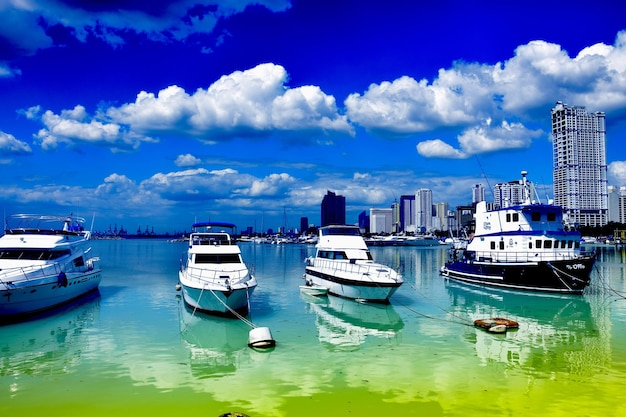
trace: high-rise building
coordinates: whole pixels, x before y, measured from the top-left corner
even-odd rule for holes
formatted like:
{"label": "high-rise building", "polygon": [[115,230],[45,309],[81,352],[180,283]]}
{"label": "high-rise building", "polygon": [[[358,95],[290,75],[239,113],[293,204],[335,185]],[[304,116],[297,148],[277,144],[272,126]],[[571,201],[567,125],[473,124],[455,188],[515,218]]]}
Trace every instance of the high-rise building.
{"label": "high-rise building", "polygon": [[392,233],[393,223],[393,212],[391,208],[370,208],[370,233]]}
{"label": "high-rise building", "polygon": [[484,187],[480,184],[476,184],[472,189],[472,203],[477,203],[483,201],[485,201],[485,191]]}
{"label": "high-rise building", "polygon": [[423,188],[417,191],[415,196],[416,210],[416,226],[419,228],[423,228],[427,231],[430,231],[432,228],[433,206],[432,199],[432,190]]}
{"label": "high-rise building", "polygon": [[416,219],[415,210],[415,195],[402,195],[400,198],[400,205],[399,209],[400,211],[399,215],[400,219],[400,231],[409,232],[415,232],[416,225],[415,224]]}
{"label": "high-rise building", "polygon": [[327,191],[327,195],[324,196],[321,205],[321,226],[334,225],[342,225],[346,224],[345,201],[345,197],[336,194],[330,191]]}
{"label": "high-rise building", "polygon": [[[494,208],[504,208],[524,203],[524,186],[522,180],[515,180],[505,183],[499,183],[494,186]],[[527,181],[530,187],[531,196],[535,196],[535,188],[533,182]]]}
{"label": "high-rise building", "polygon": [[605,112],[588,113],[583,106],[569,106],[559,101],[551,111],[552,123],[554,203],[563,207],[568,216],[569,221],[588,226],[606,226],[608,213],[607,171],[606,156],[606,135]]}

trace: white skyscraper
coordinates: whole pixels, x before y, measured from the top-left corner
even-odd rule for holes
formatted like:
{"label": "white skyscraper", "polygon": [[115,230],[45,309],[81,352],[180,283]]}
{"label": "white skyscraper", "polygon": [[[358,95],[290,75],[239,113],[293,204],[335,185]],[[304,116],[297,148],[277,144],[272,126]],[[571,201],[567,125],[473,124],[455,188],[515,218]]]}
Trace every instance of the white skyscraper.
{"label": "white skyscraper", "polygon": [[606,225],[608,218],[608,205],[605,116],[604,112],[588,113],[582,106],[569,106],[558,101],[552,110],[553,162],[554,203],[564,208],[569,217],[570,221],[589,226],[601,226]]}
{"label": "white skyscraper", "polygon": [[419,189],[416,193],[415,202],[416,226],[419,228],[424,228],[429,232],[432,228],[433,207],[432,198],[432,190],[423,188],[424,189]]}
{"label": "white skyscraper", "polygon": [[476,184],[472,189],[472,203],[477,203],[481,201],[485,201],[485,191],[484,187],[480,184]]}

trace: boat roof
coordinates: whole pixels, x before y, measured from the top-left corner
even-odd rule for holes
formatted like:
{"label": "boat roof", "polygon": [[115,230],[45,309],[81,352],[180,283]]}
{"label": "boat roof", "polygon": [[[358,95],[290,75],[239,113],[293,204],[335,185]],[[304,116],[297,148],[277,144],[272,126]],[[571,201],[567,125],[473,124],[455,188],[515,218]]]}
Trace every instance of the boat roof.
{"label": "boat roof", "polygon": [[10,234],[21,233],[59,234],[57,233],[70,234],[78,233],[84,230],[85,219],[84,218],[71,215],[67,216],[32,214],[15,214],[5,217],[5,231]]}
{"label": "boat roof", "polygon": [[321,236],[334,235],[360,236],[360,230],[358,226],[350,225],[329,225],[320,228],[320,232]]}

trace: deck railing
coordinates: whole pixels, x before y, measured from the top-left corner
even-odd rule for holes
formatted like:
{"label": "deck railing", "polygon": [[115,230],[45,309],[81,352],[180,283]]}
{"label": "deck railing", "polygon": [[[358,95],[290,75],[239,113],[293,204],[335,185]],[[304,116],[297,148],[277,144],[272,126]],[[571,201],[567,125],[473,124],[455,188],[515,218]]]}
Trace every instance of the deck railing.
{"label": "deck railing", "polygon": [[66,274],[71,273],[83,273],[94,269],[94,262],[99,258],[90,258],[82,265],[78,266],[74,264],[74,260],[41,265],[32,265],[24,267],[20,267],[8,268],[0,271],[0,282],[7,287],[47,277],[51,277],[58,276],[62,272]]}
{"label": "deck railing", "polygon": [[[247,281],[250,276],[250,271],[248,268],[244,267],[234,270],[220,270],[201,268],[189,266],[187,268],[186,276],[188,279],[202,283],[208,281],[215,284],[224,286],[225,287]],[[183,265],[181,263],[181,271],[184,269]]]}
{"label": "deck railing", "polygon": [[[397,279],[399,275],[394,274],[394,270],[384,265],[373,263],[360,263],[359,261],[341,260],[329,260],[321,258],[311,258],[313,257],[307,259],[307,265],[331,270],[332,275],[338,272],[368,276],[373,279]],[[364,260],[360,262],[368,262]]]}
{"label": "deck railing", "polygon": [[523,262],[535,262],[561,260],[571,260],[592,255],[592,253],[586,252],[577,252],[566,249],[562,250],[540,251],[533,252],[527,251],[512,252],[508,251],[475,251],[472,259],[476,261],[510,263]]}

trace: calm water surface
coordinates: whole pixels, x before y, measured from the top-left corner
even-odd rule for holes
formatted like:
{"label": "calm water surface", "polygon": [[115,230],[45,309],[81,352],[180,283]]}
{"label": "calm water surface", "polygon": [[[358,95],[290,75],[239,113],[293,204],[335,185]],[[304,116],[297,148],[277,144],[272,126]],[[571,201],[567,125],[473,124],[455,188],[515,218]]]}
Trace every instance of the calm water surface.
{"label": "calm water surface", "polygon": [[[437,273],[446,258],[446,248],[371,248],[375,259],[400,270],[407,280],[387,305],[368,305],[334,297],[318,299],[299,294],[305,258],[314,252],[313,246],[240,244],[246,262],[254,265],[259,283],[252,299],[250,321],[270,328],[277,345],[273,350],[259,351],[247,347],[250,327],[239,320],[200,315],[186,308],[175,289],[179,261],[186,244],[146,240],[94,241],[94,250],[102,257],[103,279],[98,294],[38,319],[0,327],[0,414],[18,416],[170,416],[175,415],[214,416],[237,411],[253,416],[509,416],[532,415],[569,416],[626,416],[626,253],[620,249],[601,247],[592,287],[585,296],[554,297],[500,292],[446,283]],[[506,317],[520,322],[520,329],[501,335],[490,334],[469,325],[475,318]]]}

